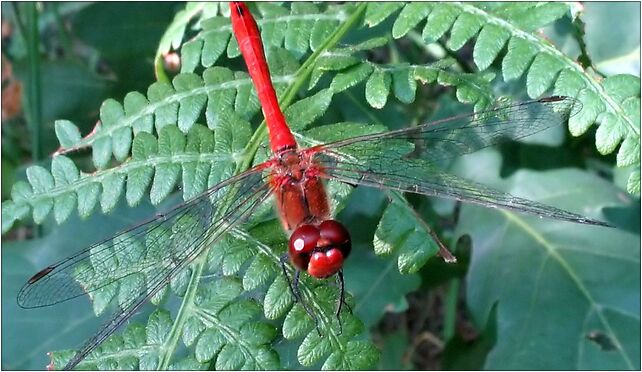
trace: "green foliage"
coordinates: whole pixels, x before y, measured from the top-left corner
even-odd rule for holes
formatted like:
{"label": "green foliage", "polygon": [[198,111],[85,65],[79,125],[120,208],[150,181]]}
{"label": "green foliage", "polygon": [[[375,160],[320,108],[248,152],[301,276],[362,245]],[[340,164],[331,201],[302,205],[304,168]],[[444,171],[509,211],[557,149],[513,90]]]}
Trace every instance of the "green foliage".
{"label": "green foliage", "polygon": [[[469,233],[476,244],[469,273],[467,299],[473,316],[482,328],[489,320],[493,307],[497,306],[498,335],[496,344],[485,363],[486,368],[520,368],[526,365],[543,369],[583,369],[588,368],[621,369],[637,369],[639,365],[639,331],[639,320],[637,313],[639,306],[635,293],[640,291],[638,235],[624,230],[573,226],[563,222],[531,218],[505,211],[494,213],[484,208],[464,206],[457,234]],[[533,200],[547,200],[570,210],[583,210],[588,213],[585,200],[589,194],[592,198],[591,209],[621,204],[618,189],[588,172],[571,168],[544,172],[521,171],[495,185],[516,195],[523,195]],[[489,182],[499,170],[499,158],[496,153],[486,152],[474,162],[461,161],[456,170],[462,174],[476,174],[476,180]],[[620,212],[633,206],[634,201],[628,198]],[[483,173],[471,171],[481,166],[487,171]],[[550,327],[551,324],[565,324],[565,327]],[[535,189],[527,186],[535,183],[540,186]],[[566,187],[571,179],[575,187]],[[543,355],[556,355],[546,359]],[[602,335],[602,342],[595,334]],[[605,283],[617,283],[612,287]],[[479,224],[483,220],[490,224]]]}
{"label": "green foliage", "polygon": [[216,15],[219,9],[219,4],[223,9],[223,4],[212,2],[188,2],[184,9],[177,12],[171,24],[168,26],[159,43],[155,58],[155,71],[159,80],[166,81],[167,78],[162,63],[162,56],[173,50],[177,50],[180,48],[188,26],[192,22],[198,24],[203,20],[207,19]]}
{"label": "green foliage", "polygon": [[[553,94],[576,97],[583,105],[583,111],[569,120],[569,128],[574,137],[584,134],[593,123],[600,123],[596,135],[596,147],[601,154],[610,154],[621,144],[617,157],[617,166],[622,167],[633,164],[639,166],[640,120],[640,78],[632,75],[614,75],[603,80],[585,71],[572,59],[564,55],[543,38],[530,32],[570,13],[572,17],[577,17],[570,5],[558,3],[482,4],[444,4],[422,3],[418,4],[407,4],[395,20],[393,34],[395,38],[403,37],[420,22],[426,20],[422,36],[427,43],[433,42],[450,30],[450,36],[445,46],[452,50],[458,50],[470,39],[477,35],[472,57],[479,70],[484,70],[500,57],[500,51],[507,47],[507,52],[503,57],[501,68],[504,80],[508,81],[519,78],[526,73],[526,86],[529,97],[536,98],[553,88]],[[374,26],[397,11],[397,7],[390,7],[384,4],[370,4],[372,17],[366,19],[366,23]],[[639,176],[638,171],[631,173],[628,192],[640,193],[635,181]]]}
{"label": "green foliage", "polygon": [[398,250],[398,268],[401,273],[415,273],[432,257],[438,252],[438,247],[431,235],[430,227],[422,220],[405,200],[397,195],[386,209],[376,230],[373,242],[374,249],[377,254],[389,254]]}
{"label": "green foliage", "polygon": [[132,142],[132,157],[123,165],[89,174],[81,174],[73,162],[62,154],[53,158],[51,172],[42,167],[35,166],[28,169],[28,182],[19,182],[14,185],[12,202],[3,203],[3,230],[8,230],[16,219],[31,211],[35,222],[40,223],[53,210],[56,221],[62,224],[77,207],[79,215],[85,217],[91,214],[98,203],[105,214],[112,210],[124,192],[129,206],[137,205],[150,189],[149,196],[154,204],[158,204],[170,194],[181,178],[184,199],[189,199],[203,192],[207,188],[231,176],[235,166],[234,157],[243,147],[249,136],[249,124],[243,120],[230,118],[220,125],[215,133],[200,125],[193,125],[185,136],[176,126],[167,126],[161,129],[157,138],[146,132],[139,133]]}
{"label": "green foliage", "polygon": [[[297,3],[286,6],[258,2],[250,8],[257,17],[276,89],[286,116],[301,144],[312,145],[387,129],[380,119],[364,125],[332,106],[341,98],[355,99],[357,108],[383,115],[392,108],[410,111],[414,122],[424,115],[423,94],[437,86],[478,111],[493,105],[498,100],[497,78],[523,87],[531,98],[550,93],[575,97],[584,107],[568,121],[572,135],[581,136],[596,122],[595,146],[601,155],[616,152],[617,167],[636,166],[628,179],[628,192],[640,193],[640,77],[621,74],[602,78],[590,69],[586,70],[536,31],[558,20],[578,17],[571,5],[559,3],[462,4],[458,3],[379,3],[337,5]],[[27,168],[25,181],[14,183],[10,200],[2,202],[3,234],[25,219],[41,225],[51,213],[59,225],[75,213],[84,218],[94,214],[99,203],[103,213],[111,213],[123,197],[131,207],[148,198],[156,206],[180,189],[186,201],[270,156],[260,149],[266,130],[261,126],[252,134],[251,121],[259,116],[259,103],[248,74],[225,67],[240,63],[238,46],[231,32],[226,4],[188,3],[166,30],[156,51],[155,68],[158,79],[145,93],[129,92],[121,102],[108,98],[100,108],[100,124],[84,138],[80,126],[68,120],[56,120],[54,130],[61,146],[48,169],[38,164]],[[132,323],[119,335],[113,335],[78,366],[93,369],[283,369],[278,342],[294,345],[297,362],[305,367],[329,369],[370,369],[377,365],[380,352],[365,335],[366,329],[358,314],[341,312],[341,330],[333,314],[338,288],[304,275],[301,283],[303,298],[319,317],[320,335],[301,304],[296,304],[281,270],[280,257],[287,241],[267,202],[262,204],[245,226],[229,231],[189,267],[173,278],[169,287],[181,300],[181,311],[172,315],[161,306],[168,290],[161,290],[151,300],[158,307],[145,325]],[[554,230],[558,221],[525,222],[508,211],[500,213],[466,207],[455,232],[471,234],[475,243],[474,257],[483,260],[470,266],[468,302],[478,325],[486,325],[492,305],[500,301],[498,319],[503,328],[487,361],[488,368],[535,366],[558,350],[596,348],[583,331],[598,329],[619,348],[616,356],[599,354],[597,363],[605,368],[638,368],[631,343],[619,335],[626,329],[640,324],[626,314],[634,313],[633,304],[590,292],[583,283],[594,280],[605,286],[602,278],[591,277],[590,257],[610,255],[598,231],[586,228],[585,242],[577,252],[563,250],[576,235]],[[391,200],[377,220],[372,244],[377,255],[394,253],[399,273],[417,273],[438,250],[426,221],[400,193],[391,193]],[[146,280],[134,274],[90,293],[95,314],[102,314],[112,304],[127,305],[127,294],[139,291]],[[562,290],[536,304],[533,312],[523,283],[539,283],[535,275],[547,278],[550,286],[565,285],[586,316],[549,311],[565,298]],[[590,195],[601,195],[584,214],[597,215],[603,207],[617,205],[614,189],[597,187],[568,199],[568,208],[577,210]],[[548,190],[566,190],[581,174],[569,173],[547,175],[518,173],[512,178],[535,187],[557,180]],[[136,272],[136,246],[131,246],[117,262],[104,262],[97,248],[92,254],[92,272],[99,276],[111,266]],[[604,264],[610,280],[616,281],[615,262],[631,263],[629,247],[634,246],[634,235],[611,230],[607,238],[619,242],[619,257]],[[552,332],[525,348],[516,346],[547,325],[570,321],[585,321],[574,334]],[[394,45],[400,38],[432,57],[431,62],[400,59]],[[335,213],[343,209],[351,190],[346,184],[328,182]],[[172,50],[181,50],[181,72],[168,79],[161,57]],[[91,149],[91,170],[84,173],[70,155],[84,148]],[[574,364],[541,365],[537,368],[585,368],[595,365],[583,358]],[[469,45],[476,69],[467,68],[457,52]],[[62,367],[74,352],[53,353],[53,365]],[[477,247],[492,244],[506,257],[496,259]],[[505,242],[491,241],[498,226],[505,226]],[[627,275],[622,297],[635,292],[633,281]],[[180,341],[188,350],[182,359],[172,359]],[[492,285],[497,269],[502,266],[503,282]],[[529,268],[531,258],[541,263],[539,274]],[[97,284],[79,275],[76,279],[89,288]],[[383,50],[392,55],[385,64],[376,53]],[[411,285],[390,297],[401,298],[411,289]],[[528,254],[510,249],[509,245],[521,246]],[[547,195],[533,194],[533,200],[546,199]],[[501,266],[508,256],[515,265]],[[368,311],[381,314],[384,306]],[[348,305],[356,301],[348,293]]]}

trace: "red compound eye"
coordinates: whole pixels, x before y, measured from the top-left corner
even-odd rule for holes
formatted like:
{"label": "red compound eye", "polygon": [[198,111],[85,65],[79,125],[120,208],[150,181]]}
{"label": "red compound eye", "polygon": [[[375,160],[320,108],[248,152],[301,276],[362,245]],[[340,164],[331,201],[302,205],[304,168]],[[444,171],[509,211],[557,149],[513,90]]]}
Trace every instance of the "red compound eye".
{"label": "red compound eye", "polygon": [[310,225],[302,225],[293,232],[290,238],[288,246],[289,250],[289,255],[293,264],[301,270],[306,272],[312,251],[316,248],[320,235],[319,229],[317,227]]}
{"label": "red compound eye", "polygon": [[351,249],[351,242],[349,233],[342,224],[334,220],[326,220],[317,227],[312,225],[303,225],[297,228],[290,237],[289,244],[289,255],[293,264],[299,269],[307,272],[311,275],[318,278],[325,278],[335,274],[342,266],[344,261],[350,253]]}
{"label": "red compound eye", "polygon": [[344,257],[339,249],[335,248],[331,248],[326,251],[322,251],[314,252],[311,257],[308,268],[308,274],[317,278],[325,278],[335,274],[343,265]]}
{"label": "red compound eye", "polygon": [[338,248],[341,252],[344,259],[348,257],[351,251],[351,239],[348,230],[339,222],[335,220],[326,220],[319,225],[320,234],[321,238],[327,240],[329,245]]}

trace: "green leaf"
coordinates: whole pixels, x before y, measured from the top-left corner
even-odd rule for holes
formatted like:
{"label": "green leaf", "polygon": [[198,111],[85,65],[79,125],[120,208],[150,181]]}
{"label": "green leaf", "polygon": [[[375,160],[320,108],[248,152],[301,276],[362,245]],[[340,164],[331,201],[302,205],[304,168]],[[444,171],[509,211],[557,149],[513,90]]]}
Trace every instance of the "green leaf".
{"label": "green leaf", "polygon": [[20,219],[26,218],[29,213],[29,207],[24,204],[17,204],[13,202],[9,201],[2,202],[2,232],[4,233],[8,231],[13,226],[14,222]]}
{"label": "green leaf", "polygon": [[205,105],[207,98],[205,94],[190,95],[189,92],[197,90],[202,90],[203,82],[201,78],[194,74],[189,74],[181,74],[176,76],[173,83],[177,93],[186,92],[187,96],[179,101],[180,105],[178,115],[178,127],[182,132],[187,133],[192,126],[196,121]]}
{"label": "green leaf", "polygon": [[510,81],[519,78],[528,68],[536,54],[536,47],[522,39],[514,37],[510,39],[508,46],[508,51],[502,62],[503,80]]}
{"label": "green leaf", "polygon": [[566,4],[550,2],[552,3],[529,4],[522,8],[516,7],[516,11],[510,12],[510,18],[516,26],[527,31],[535,31],[540,28],[557,20],[569,12],[569,6]]}
{"label": "green leaf", "polygon": [[230,36],[227,19],[220,17],[212,18],[202,23],[203,27],[203,46],[201,63],[207,67],[212,66],[225,51],[226,51],[229,41],[236,42]]}
{"label": "green leaf", "polygon": [[382,108],[385,106],[389,92],[392,77],[381,70],[376,69],[367,81],[365,91],[366,99],[371,106],[378,109]]}
{"label": "green leaf", "polygon": [[389,254],[397,251],[399,272],[407,274],[416,272],[433,256],[438,252],[438,247],[430,233],[430,227],[414,212],[404,199],[395,194],[393,201],[386,209],[375,233],[373,244],[376,254]]}
{"label": "green leaf", "polygon": [[320,50],[319,49],[338,27],[340,25],[340,21],[338,19],[334,19],[320,18],[315,22],[311,32],[310,39],[310,46],[312,51]]}
{"label": "green leaf", "polygon": [[530,67],[527,77],[527,90],[530,97],[538,97],[547,91],[553,84],[556,76],[563,66],[554,58],[545,54],[538,54],[535,58]]}
{"label": "green leaf", "polygon": [[161,82],[154,82],[148,89],[147,95],[151,105],[155,105],[159,107],[155,113],[155,125],[156,131],[160,133],[162,128],[168,125],[174,124],[177,122],[178,110],[178,102],[174,102],[169,98],[174,95],[175,91],[173,87],[169,84]]}
{"label": "green leaf", "polygon": [[638,76],[622,74],[608,77],[603,81],[603,88],[618,102],[622,102],[626,99],[632,97],[639,97],[640,93],[640,80]]}
{"label": "green leaf", "polygon": [[49,190],[54,187],[54,179],[51,174],[44,168],[40,166],[30,166],[26,171],[27,178],[32,187],[35,193],[41,193]]}
{"label": "green leaf", "polygon": [[320,361],[320,359],[332,351],[330,342],[327,338],[323,338],[315,331],[309,333],[300,346],[297,353],[297,357],[300,364],[304,366],[310,366]]}
{"label": "green leaf", "polygon": [[436,41],[447,31],[451,28],[454,22],[461,11],[456,7],[454,7],[449,4],[440,4],[443,6],[434,7],[432,11],[428,16],[422,35],[423,40],[428,44]]}
{"label": "green leaf", "polygon": [[627,191],[632,194],[635,195],[639,195],[640,193],[640,171],[638,170],[634,170],[630,175],[628,180],[627,183]]}
{"label": "green leaf", "polygon": [[415,98],[416,87],[416,83],[411,69],[404,66],[394,71],[392,75],[392,81],[393,91],[395,95],[400,101],[404,103],[409,104],[413,102]]}
{"label": "green leaf", "polygon": [[621,142],[624,135],[620,129],[624,126],[622,123],[618,123],[618,118],[609,113],[605,113],[601,116],[600,125],[597,129],[596,134],[596,146],[599,152],[603,154],[608,154],[615,150],[618,144]]}
{"label": "green leaf", "polygon": [[242,368],[245,359],[241,349],[238,345],[234,344],[225,344],[219,353],[216,362],[216,370],[237,370]]}
{"label": "green leaf", "polygon": [[290,291],[288,284],[283,276],[279,276],[270,286],[265,294],[264,303],[264,314],[267,319],[276,319],[284,315],[286,311],[290,308],[293,303],[294,299]]}
{"label": "green leaf", "polygon": [[406,4],[395,21],[392,31],[392,36],[396,39],[403,37],[431,12],[432,7],[431,3],[421,2],[411,2]]}
{"label": "green leaf", "polygon": [[250,265],[247,269],[243,278],[243,288],[248,291],[253,290],[268,283],[268,282],[274,275],[272,268],[273,263],[270,258],[265,255],[257,255]]}
{"label": "green leaf", "polygon": [[[143,197],[145,192],[151,181],[154,173],[153,168],[149,166],[135,168],[128,172],[127,177],[127,183],[126,198],[129,205],[132,206],[138,204]],[[143,132],[136,136],[133,143],[132,152],[132,159],[143,161],[147,159],[157,152],[157,141],[153,136]]]}
{"label": "green leaf", "polygon": [[206,362],[212,359],[216,355],[217,355],[225,344],[225,340],[221,333],[214,329],[208,329],[201,335],[196,346],[196,359],[200,362]]}
{"label": "green leaf", "polygon": [[126,175],[122,174],[113,174],[105,177],[102,181],[102,191],[101,198],[100,202],[102,211],[106,213],[111,211],[116,205],[122,192],[125,182]]}
{"label": "green leaf", "polygon": [[169,369],[172,370],[208,370],[208,364],[204,363],[200,363],[193,357],[189,356],[189,357],[183,359],[171,365]]}
{"label": "green leaf", "polygon": [[95,140],[92,146],[92,160],[95,166],[99,169],[105,168],[108,164],[112,151],[112,143],[111,138],[100,138]]}
{"label": "green leaf", "polygon": [[[618,229],[563,223],[553,220],[535,218],[506,211],[499,211],[473,206],[464,206],[455,236],[471,235],[473,256],[467,283],[467,299],[477,325],[484,327],[493,307],[497,307],[498,334],[495,346],[486,360],[485,368],[507,368],[528,365],[534,368],[553,369],[580,369],[594,367],[609,369],[637,369],[639,364],[639,316],[639,303],[631,300],[640,289],[640,272],[638,250],[639,235]],[[493,152],[487,151],[459,163],[458,172],[476,175],[475,180],[496,185],[512,194],[592,216],[598,215],[603,208],[615,206],[629,208],[633,206],[632,200],[619,199],[620,192],[610,184],[587,172],[576,169],[565,169],[542,172],[520,170],[504,181],[499,176],[499,159]],[[602,347],[595,339],[596,334],[603,336],[615,349]],[[598,275],[593,267],[597,261],[600,267]],[[549,327],[550,324],[565,324],[565,327]],[[523,334],[538,334],[524,339]]]}
{"label": "green leaf", "polygon": [[492,24],[485,24],[483,27],[477,38],[473,53],[474,60],[479,70],[484,70],[489,67],[499,54],[511,35],[505,30]]}
{"label": "green leaf", "polygon": [[312,330],[314,326],[313,322],[302,306],[294,306],[288,313],[283,322],[283,327],[282,332],[284,337],[289,340],[301,338]]}
{"label": "green leaf", "polygon": [[71,122],[67,120],[56,120],[54,124],[57,138],[63,148],[71,148],[78,144],[81,140],[81,135],[78,127]]}
{"label": "green leaf", "polygon": [[578,136],[584,133],[588,128],[597,118],[600,112],[604,111],[606,107],[600,100],[598,96],[591,90],[583,89],[585,90],[580,91],[578,98],[583,105],[582,109],[578,114],[574,115],[569,118],[569,130],[573,136]]}
{"label": "green leaf", "polygon": [[78,180],[79,176],[79,172],[72,160],[64,156],[60,155],[53,158],[51,166],[51,172],[56,186],[58,187],[68,185]]}
{"label": "green leaf", "polygon": [[636,137],[627,137],[623,142],[617,155],[617,165],[620,167],[625,167],[631,165],[640,163],[640,136]]}
{"label": "green leaf", "polygon": [[305,27],[309,25],[310,22],[301,17],[296,17],[297,15],[318,13],[318,9],[314,4],[305,2],[296,2],[291,4],[291,11],[292,19],[286,26],[284,45],[286,49],[293,52],[294,55],[298,57],[302,56],[308,49],[310,44],[309,42],[312,30],[312,27]]}
{"label": "green leaf", "polygon": [[[162,62],[161,57],[172,49],[177,50],[181,45],[188,24],[195,18],[199,17],[201,20],[217,13],[218,8],[218,4],[214,3],[200,3],[188,3],[184,9],[177,12],[171,24],[168,26],[160,40],[156,53],[155,62],[157,71],[162,68]],[[184,47],[182,50],[182,67],[184,67],[186,58]],[[193,69],[188,71],[193,71]]]}
{"label": "green leaf", "polygon": [[349,68],[343,72],[336,75],[333,80],[330,87],[333,93],[341,92],[359,83],[364,80],[370,75],[374,68],[368,64],[361,64]]}
{"label": "green leaf", "polygon": [[293,131],[297,131],[305,129],[317,119],[325,113],[331,103],[332,97],[332,92],[328,89],[324,89],[313,95],[296,102],[287,108],[284,114],[289,125]]}
{"label": "green leaf", "polygon": [[[150,198],[153,204],[157,204],[168,196],[172,192],[180,174],[180,165],[171,163],[159,164],[156,168],[154,179],[150,193]],[[177,127],[173,126],[167,126],[159,133],[158,148],[159,155],[163,155],[171,158],[174,155],[181,153],[185,147],[185,137],[179,131]]]}
{"label": "green leaf", "polygon": [[[126,115],[130,117],[144,110],[144,108],[150,103],[145,96],[137,92],[131,92],[126,95],[123,103]],[[144,114],[135,118],[132,125],[134,135],[136,135],[140,132],[144,132],[151,133],[153,128],[153,114]]]}
{"label": "green leaf", "polygon": [[147,336],[147,342],[151,344],[162,344],[169,331],[171,328],[172,321],[169,312],[165,311],[158,310],[150,315],[148,323],[146,328]]}
{"label": "green leaf", "polygon": [[395,12],[405,4],[398,2],[374,2],[368,4],[365,16],[364,23],[370,27],[374,27],[383,21]]}
{"label": "green leaf", "polygon": [[459,49],[480,30],[484,23],[482,19],[476,15],[468,13],[462,13],[456,20],[452,26],[451,30],[450,39],[448,40],[447,47],[453,50],[457,50]]}
{"label": "green leaf", "polygon": [[380,354],[376,347],[372,343],[365,341],[354,341],[348,343],[345,353],[335,351],[325,362],[322,368],[324,370],[365,370],[370,368],[378,363]]}
{"label": "green leaf", "polygon": [[204,44],[204,40],[192,40],[183,44],[181,48],[181,72],[192,72],[200,65],[201,51]]}

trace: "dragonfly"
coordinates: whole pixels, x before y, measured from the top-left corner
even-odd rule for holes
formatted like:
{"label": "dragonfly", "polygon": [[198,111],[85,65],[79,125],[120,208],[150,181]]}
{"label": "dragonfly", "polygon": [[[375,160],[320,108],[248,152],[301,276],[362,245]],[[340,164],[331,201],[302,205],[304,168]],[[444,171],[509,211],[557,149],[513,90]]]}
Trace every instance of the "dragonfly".
{"label": "dragonfly", "polygon": [[[581,108],[572,97],[552,96],[515,104],[496,107],[482,112],[461,115],[412,127],[358,136],[304,148],[300,148],[281,111],[271,79],[257,24],[247,6],[239,1],[230,3],[232,28],[258,96],[267,126],[272,155],[268,160],[217,184],[195,197],[41,270],[29,279],[18,294],[18,303],[23,309],[48,306],[127,283],[130,296],[119,296],[119,306],[112,318],[92,337],[84,343],[63,369],[71,369],[76,366],[173,278],[234,228],[244,223],[265,202],[272,197],[284,230],[289,236],[286,260],[282,260],[283,272],[297,301],[306,306],[298,291],[299,275],[304,272],[320,280],[336,276],[341,286],[337,317],[345,300],[342,266],[351,253],[350,234],[344,225],[333,218],[325,182],[332,180],[348,184],[444,198],[574,223],[599,226],[611,226],[605,222],[503,192],[448,173],[441,164],[445,161],[511,140],[521,139],[564,123]],[[448,262],[456,258],[434,237],[439,246],[439,254]],[[292,281],[285,268],[287,261],[296,269]]]}

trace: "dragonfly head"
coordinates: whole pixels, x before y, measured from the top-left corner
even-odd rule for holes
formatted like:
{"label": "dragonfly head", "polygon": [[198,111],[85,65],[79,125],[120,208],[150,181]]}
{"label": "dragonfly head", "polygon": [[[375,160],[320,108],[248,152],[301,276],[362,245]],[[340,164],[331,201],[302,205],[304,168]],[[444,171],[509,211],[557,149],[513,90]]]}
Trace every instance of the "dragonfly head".
{"label": "dragonfly head", "polygon": [[289,255],[292,262],[298,269],[306,271],[312,276],[319,278],[326,278],[333,275],[342,268],[345,259],[349,256],[351,249],[351,241],[349,233],[345,227],[339,222],[334,220],[326,220],[317,226],[313,225],[304,225],[300,226],[292,233],[289,243]]}

